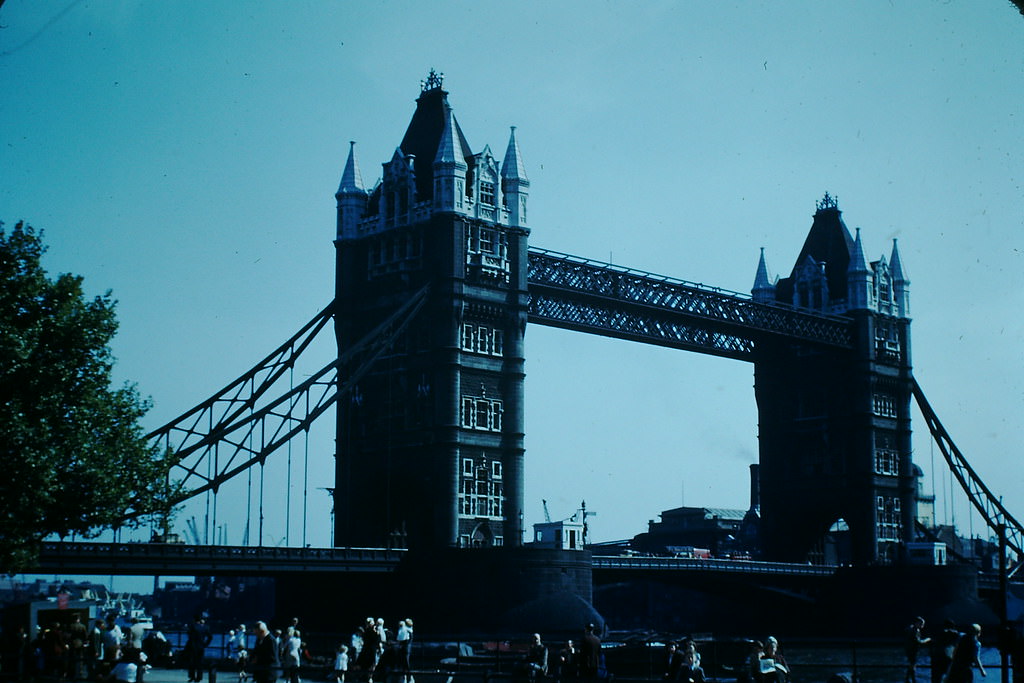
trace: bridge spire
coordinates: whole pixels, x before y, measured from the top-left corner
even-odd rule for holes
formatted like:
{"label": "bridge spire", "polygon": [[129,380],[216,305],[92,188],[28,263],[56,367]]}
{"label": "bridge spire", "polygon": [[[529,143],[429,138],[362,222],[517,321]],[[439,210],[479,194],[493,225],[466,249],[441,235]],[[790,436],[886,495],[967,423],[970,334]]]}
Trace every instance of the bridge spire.
{"label": "bridge spire", "polygon": [[908,318],[910,314],[909,299],[909,290],[910,280],[905,274],[897,244],[897,239],[894,238],[890,261],[890,269],[893,286],[894,302],[897,308],[897,316],[904,318]]}
{"label": "bridge spire", "polygon": [[350,141],[350,148],[338,190],[336,194],[338,216],[337,229],[337,238],[342,239],[355,237],[357,225],[365,212],[367,199],[367,195],[354,149],[356,142]]}
{"label": "bridge spire", "polygon": [[433,163],[434,177],[434,198],[436,209],[443,211],[455,211],[460,213],[464,211],[467,164],[458,135],[458,127],[452,108],[446,105],[444,127]]}
{"label": "bridge spire", "polygon": [[509,213],[509,225],[515,227],[525,227],[527,223],[526,203],[530,183],[526,175],[525,168],[515,134],[516,127],[512,126],[508,145],[501,170],[502,190]]}
{"label": "bridge spire", "polygon": [[872,273],[867,263],[860,235],[860,228],[856,228],[856,234],[847,272],[847,281],[848,285],[847,304],[848,310],[861,310],[871,308],[872,298]]}
{"label": "bridge spire", "polygon": [[775,290],[775,285],[770,281],[765,256],[765,250],[763,246],[760,251],[760,257],[752,290],[752,297],[755,302],[760,303],[773,303],[776,301]]}

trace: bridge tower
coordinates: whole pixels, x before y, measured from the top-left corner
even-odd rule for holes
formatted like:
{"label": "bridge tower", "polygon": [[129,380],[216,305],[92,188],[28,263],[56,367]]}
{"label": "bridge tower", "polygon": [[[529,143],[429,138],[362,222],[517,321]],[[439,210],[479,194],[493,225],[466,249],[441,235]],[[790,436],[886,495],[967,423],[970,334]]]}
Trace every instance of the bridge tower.
{"label": "bridge tower", "polygon": [[337,410],[335,545],[412,548],[514,546],[522,542],[524,431],[524,335],[527,319],[527,199],[529,186],[513,126],[504,159],[499,163],[488,146],[474,154],[459,125],[439,75],[433,71],[423,83],[407,132],[382,170],[382,178],[372,189],[364,186],[352,143],[336,197],[338,214],[336,245],[336,332],[339,355],[422,289],[429,288],[425,304],[402,337],[359,382],[351,397],[340,401]]}
{"label": "bridge tower", "polygon": [[825,551],[825,537],[848,538],[847,557],[858,564],[889,563],[898,560],[901,544],[913,540],[918,470],[912,462],[910,416],[912,389],[910,342],[909,283],[894,239],[891,257],[867,263],[859,230],[852,236],[844,223],[836,199],[827,195],[817,204],[812,225],[790,275],[774,283],[768,279],[763,252],[752,291],[755,301],[784,303],[851,318],[854,342],[852,351],[830,350],[795,342],[773,341],[758,350],[755,360],[755,394],[758,406],[762,545],[771,559],[803,562]]}

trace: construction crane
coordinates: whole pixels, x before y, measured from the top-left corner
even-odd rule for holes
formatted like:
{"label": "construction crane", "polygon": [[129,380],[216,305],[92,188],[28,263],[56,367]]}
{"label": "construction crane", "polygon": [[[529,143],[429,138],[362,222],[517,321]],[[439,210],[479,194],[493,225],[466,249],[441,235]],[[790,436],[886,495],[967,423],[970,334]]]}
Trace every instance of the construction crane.
{"label": "construction crane", "polygon": [[548,505],[546,499],[542,499],[542,503],[543,507],[545,522],[547,523],[551,523],[551,518],[549,512]]}

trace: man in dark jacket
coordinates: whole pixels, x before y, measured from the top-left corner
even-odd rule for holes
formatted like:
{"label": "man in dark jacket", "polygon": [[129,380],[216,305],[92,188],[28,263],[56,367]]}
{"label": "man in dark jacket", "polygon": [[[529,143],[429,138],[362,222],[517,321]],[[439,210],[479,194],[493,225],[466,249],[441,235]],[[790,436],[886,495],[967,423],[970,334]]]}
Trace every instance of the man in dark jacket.
{"label": "man in dark jacket", "polygon": [[279,677],[280,663],[278,642],[273,636],[264,622],[260,621],[256,625],[256,644],[250,655],[251,671],[255,683],[273,683]]}
{"label": "man in dark jacket", "polygon": [[597,679],[600,666],[600,653],[601,645],[600,640],[595,633],[595,626],[592,624],[588,624],[585,629],[585,633],[581,642],[579,651],[580,657],[579,665],[580,675],[583,680],[588,680],[592,681]]}

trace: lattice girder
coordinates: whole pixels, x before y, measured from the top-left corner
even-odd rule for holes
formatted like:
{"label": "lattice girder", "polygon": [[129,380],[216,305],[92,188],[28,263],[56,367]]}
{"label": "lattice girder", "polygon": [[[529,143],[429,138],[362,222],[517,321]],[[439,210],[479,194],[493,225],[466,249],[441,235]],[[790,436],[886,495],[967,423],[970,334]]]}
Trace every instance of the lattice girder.
{"label": "lattice girder", "polygon": [[[298,385],[260,407],[256,407],[257,401],[273,382],[267,377],[261,382],[253,379],[267,368],[291,368],[301,352],[307,348],[312,337],[297,345],[285,344],[279,351],[287,347],[289,353],[275,354],[231,384],[222,392],[151,434],[150,438],[165,448],[176,461],[170,472],[182,491],[170,502],[175,505],[207,491],[216,492],[220,485],[251,467],[264,461],[269,454],[309,427],[312,422],[352,389],[378,358],[406,328],[425,303],[428,290],[425,286],[372,331],[338,357]],[[332,304],[302,329],[311,331],[313,323],[325,315],[324,322],[331,320]],[[185,445],[181,447],[174,443],[174,435],[180,435]],[[210,422],[208,429],[200,429],[204,418]],[[216,423],[213,416],[216,407],[221,407]],[[318,333],[326,324],[313,325]],[[247,386],[253,389],[250,394],[243,391]]]}
{"label": "lattice girder", "polygon": [[915,380],[912,386],[913,394],[932,435],[951,471],[968,497],[969,501],[982,516],[989,528],[996,532],[1002,525],[1005,529],[1006,544],[1017,556],[1017,562],[1009,573],[1012,577],[1024,563],[1024,527],[1003,505],[1000,498],[993,494],[970,465],[965,457],[953,442],[926,399],[920,387]]}
{"label": "lattice girder", "polygon": [[[529,252],[528,278],[531,296],[530,315],[533,321],[549,325],[583,329],[613,336],[626,336],[651,343],[684,347],[732,357],[749,357],[758,338],[779,337],[846,349],[853,347],[850,318],[822,314],[784,306],[755,303],[747,297],[716,288],[538,249]],[[656,326],[650,327],[650,335],[628,328],[616,329],[616,323],[627,319],[633,322],[658,320],[661,324],[679,328],[679,339],[670,339]],[[702,340],[701,330],[721,339]]]}

